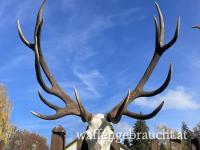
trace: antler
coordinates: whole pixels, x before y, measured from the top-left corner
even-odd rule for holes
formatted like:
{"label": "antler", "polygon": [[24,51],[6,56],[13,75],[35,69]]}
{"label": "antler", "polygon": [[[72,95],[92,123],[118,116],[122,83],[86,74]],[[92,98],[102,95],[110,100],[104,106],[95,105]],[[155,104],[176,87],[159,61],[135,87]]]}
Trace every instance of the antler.
{"label": "antler", "polygon": [[[49,69],[42,54],[40,41],[42,24],[43,24],[43,20],[42,13],[44,8],[45,2],[45,0],[44,0],[42,4],[38,13],[36,23],[34,35],[34,43],[30,43],[25,37],[21,29],[20,22],[18,19],[18,32],[21,39],[24,44],[31,49],[32,49],[35,55],[35,67],[37,79],[43,90],[50,94],[51,94],[59,98],[65,103],[65,107],[63,108],[57,106],[49,102],[42,96],[40,92],[38,92],[40,98],[45,104],[51,108],[56,111],[56,114],[50,116],[46,116],[33,112],[32,113],[36,116],[43,119],[48,120],[54,120],[62,117],[68,115],[73,115],[80,116],[83,121],[86,122],[90,121],[92,114],[86,111],[83,106],[79,98],[76,88],[74,89],[77,102],[77,103],[66,94],[61,88],[58,84],[49,70]],[[50,89],[45,83],[42,77],[42,75],[41,68],[49,81],[51,85]]]}
{"label": "antler", "polygon": [[143,114],[139,114],[132,112],[128,111],[127,108],[130,103],[137,98],[142,97],[149,97],[154,96],[160,93],[165,90],[169,83],[171,78],[172,66],[173,65],[170,65],[167,77],[164,83],[157,89],[153,91],[144,91],[144,86],[150,77],[159,60],[163,53],[175,43],[178,37],[180,28],[180,18],[178,18],[176,30],[174,36],[170,42],[166,44],[164,44],[164,19],[161,11],[158,4],[155,2],[156,7],[159,15],[159,25],[155,15],[154,18],[155,26],[156,30],[156,34],[155,51],[152,59],[144,74],[137,85],[135,89],[132,91],[129,90],[127,97],[123,100],[117,105],[108,113],[106,114],[107,120],[113,123],[118,123],[123,115],[133,118],[138,119],[144,120],[149,119],[155,116],[161,109],[164,103],[163,101],[152,113],[144,115]]}
{"label": "antler", "polygon": [[200,29],[200,25],[195,25],[197,26],[193,26],[192,28]]}

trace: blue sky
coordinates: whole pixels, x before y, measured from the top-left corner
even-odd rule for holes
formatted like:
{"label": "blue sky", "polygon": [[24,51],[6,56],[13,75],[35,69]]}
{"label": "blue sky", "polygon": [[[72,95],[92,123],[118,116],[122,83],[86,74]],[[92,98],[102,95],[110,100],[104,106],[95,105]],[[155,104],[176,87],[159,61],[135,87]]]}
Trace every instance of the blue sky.
{"label": "blue sky", "polygon": [[[127,93],[128,88],[133,89],[142,75],[148,64],[153,54],[155,41],[154,40],[155,32],[154,28],[153,15],[157,15],[154,3],[154,1],[136,0],[128,0],[124,1],[120,0],[56,0],[58,1],[48,0],[44,12],[44,23],[42,35],[42,47],[44,54],[52,73],[63,88],[70,96],[74,98],[73,87],[76,86],[80,94],[80,96],[87,110],[93,113],[104,113],[108,111],[122,99]],[[167,74],[169,64],[173,63],[173,68],[172,81],[166,90],[160,95],[150,98],[137,99],[128,109],[138,112],[150,113],[158,103],[163,100],[165,101],[164,107],[158,115],[153,119],[146,121],[153,131],[157,125],[163,124],[175,129],[179,129],[183,120],[192,128],[200,121],[197,116],[200,112],[200,32],[191,28],[194,25],[200,23],[200,1],[196,0],[191,1],[181,0],[159,0],[158,2],[164,15],[166,31],[166,41],[170,40],[173,36],[178,16],[181,16],[181,29],[179,38],[177,42],[162,58],[145,88],[148,89],[153,89],[159,86],[164,80]],[[0,50],[1,54],[0,65],[0,82],[6,85],[10,99],[13,106],[11,121],[20,128],[25,129],[39,133],[49,139],[51,134],[51,129],[55,126],[59,124],[63,125],[67,131],[67,137],[70,141],[78,132],[83,132],[87,126],[78,117],[70,116],[54,121],[46,121],[38,119],[29,112],[32,110],[44,114],[50,114],[55,113],[40,101],[37,95],[37,90],[41,89],[36,80],[34,65],[34,56],[31,50],[24,46],[18,37],[17,28],[17,19],[20,18],[23,31],[27,38],[32,42],[35,22],[37,12],[42,1],[26,0],[17,1],[1,0],[0,5]],[[121,123],[116,126],[116,130],[125,130],[134,125],[135,120],[123,116]],[[59,105],[63,105],[55,97],[43,94],[49,99]]]}

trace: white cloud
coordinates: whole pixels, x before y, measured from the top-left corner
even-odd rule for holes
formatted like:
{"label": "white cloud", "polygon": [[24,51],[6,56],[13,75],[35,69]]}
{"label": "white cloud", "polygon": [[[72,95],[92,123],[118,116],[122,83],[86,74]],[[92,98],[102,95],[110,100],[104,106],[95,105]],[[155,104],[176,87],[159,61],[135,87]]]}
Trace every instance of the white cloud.
{"label": "white cloud", "polygon": [[20,55],[22,56],[19,56],[13,59],[6,62],[5,64],[1,65],[0,72],[2,75],[4,73],[5,75],[6,72],[13,71],[13,69],[17,68],[18,66],[23,64],[26,58],[26,56],[24,55]]}
{"label": "white cloud", "polygon": [[59,45],[59,48],[62,48],[67,46],[67,50],[70,52],[72,52],[75,57],[75,60],[81,62],[79,61],[83,61],[94,55],[95,53],[92,48],[91,45],[90,40],[94,38],[99,35],[100,35],[101,32],[111,27],[112,27],[112,22],[109,21],[111,20],[107,20],[100,17],[101,18],[96,18],[96,19],[91,21],[90,25],[89,25],[78,30],[79,31],[73,30],[67,34],[68,36],[66,37],[64,36],[62,41],[62,45]]}
{"label": "white cloud", "polygon": [[[84,25],[78,28],[74,28],[73,21],[69,22],[68,25],[71,30],[66,30],[67,33],[63,35],[55,36],[57,39],[53,39],[53,43],[58,40],[60,44],[58,45],[57,49],[67,49],[67,52],[69,56],[67,61],[71,63],[72,61],[73,71],[74,75],[80,79],[82,83],[75,86],[81,86],[79,87],[78,88],[82,97],[95,97],[99,98],[100,96],[100,92],[99,94],[98,88],[106,85],[106,83],[103,76],[102,76],[98,70],[94,69],[91,70],[85,69],[85,63],[83,63],[96,54],[96,51],[94,51],[92,46],[91,45],[91,40],[98,36],[99,36],[103,33],[102,32],[116,25],[123,25],[125,24],[121,24],[122,20],[123,20],[130,16],[139,12],[141,11],[137,8],[132,8],[125,11],[110,15],[105,16],[103,15],[95,15],[95,17],[92,17],[88,20],[90,20],[90,24],[86,25]],[[76,11],[76,7],[78,7],[70,0],[68,0],[64,2],[66,3],[70,3],[70,9],[72,9],[72,11]],[[72,13],[72,18],[76,20],[77,20],[77,18],[76,14]],[[69,25],[71,23],[73,25]]]}
{"label": "white cloud", "polygon": [[[30,11],[29,7],[31,3],[29,2],[31,1],[23,1],[19,3],[19,1],[15,0],[11,1],[7,1],[3,0],[5,1],[1,1],[0,10],[1,10],[0,15],[1,22],[0,27],[2,29],[10,27],[7,25],[12,25],[17,23],[16,21],[20,16],[20,18],[24,17],[28,17],[30,15],[27,15]],[[23,5],[20,4],[23,3]],[[24,13],[25,12],[27,13]]]}
{"label": "white cloud", "polygon": [[[77,14],[77,10],[80,6],[78,5],[76,0],[75,1],[69,0],[65,0],[62,5],[65,9],[70,9],[72,12],[70,17],[71,19],[67,21],[67,28],[63,29],[63,33],[54,33],[54,35],[57,35],[55,39],[50,39],[52,40],[47,43],[52,43],[49,45],[57,45],[56,49],[66,49],[68,54],[68,55],[72,54],[72,57],[68,57],[69,61],[70,62],[73,58],[76,62],[80,62],[84,61],[92,56],[93,56],[97,53],[93,49],[91,42],[91,40],[97,37],[102,35],[103,32],[117,25],[125,25],[129,24],[133,19],[135,22],[135,18],[136,16],[139,20],[140,16],[137,15],[141,12],[139,8],[131,8],[124,11],[119,12],[112,14],[105,15],[101,14],[92,14],[89,18],[87,14],[82,14],[82,17],[78,12],[78,16]],[[76,24],[77,20],[82,20],[80,19],[85,18],[81,23],[81,24],[77,29]],[[59,44],[51,44],[54,43],[58,43],[59,41]],[[101,40],[101,38],[98,39]]]}
{"label": "white cloud", "polygon": [[200,108],[200,104],[196,101],[194,100],[194,96],[189,91],[182,87],[178,87],[174,90],[168,90],[165,95],[154,97],[156,98],[142,98],[138,100],[136,100],[136,104],[142,106],[147,107],[154,108],[159,105],[162,101],[165,101],[164,108],[164,109],[168,109],[185,110],[192,109],[192,110]]}
{"label": "white cloud", "polygon": [[98,70],[86,70],[74,69],[73,72],[76,77],[78,77],[81,82],[82,85],[84,85],[80,87],[84,87],[79,90],[80,92],[81,90],[81,95],[84,97],[99,97],[100,95],[98,89],[99,87],[107,85],[106,84],[106,83],[103,76],[100,74]]}

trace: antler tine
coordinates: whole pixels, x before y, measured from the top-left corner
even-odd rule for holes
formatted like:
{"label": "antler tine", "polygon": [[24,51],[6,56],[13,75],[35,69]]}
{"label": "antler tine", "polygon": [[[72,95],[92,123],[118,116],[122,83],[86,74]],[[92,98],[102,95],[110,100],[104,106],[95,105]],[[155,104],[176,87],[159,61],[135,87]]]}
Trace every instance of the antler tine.
{"label": "antler tine", "polygon": [[38,37],[38,32],[40,36],[41,27],[43,22],[42,12],[43,14],[45,4],[46,2],[46,0],[43,0],[43,1],[37,15],[36,23],[34,35],[36,36],[34,37]]}
{"label": "antler tine", "polygon": [[157,114],[162,108],[164,104],[164,100],[152,113],[148,114],[140,114],[132,112],[131,112],[127,110],[124,111],[124,115],[125,115],[132,118],[136,119],[145,120],[150,119],[157,115]]}
{"label": "antler tine", "polygon": [[[158,43],[160,47],[164,42],[164,33],[165,35],[164,30],[164,19],[162,13],[158,4],[157,3],[156,1],[155,4],[158,12],[159,18],[159,22],[160,22],[158,30],[159,30],[159,37],[158,35],[159,40],[158,38],[159,43]],[[155,19],[157,20],[156,17]]]}
{"label": "antler tine", "polygon": [[38,90],[38,94],[43,103],[47,105],[49,107],[55,110],[56,111],[62,108],[60,107],[59,107],[49,102],[43,97],[39,91]]}
{"label": "antler tine", "polygon": [[[63,117],[67,115],[64,113],[59,113],[61,114],[57,113],[53,115],[47,116],[37,113],[33,111],[31,111],[32,114],[39,118],[46,120],[55,120]],[[77,114],[77,116],[78,116],[78,115]]]}
{"label": "antler tine", "polygon": [[[43,0],[43,2],[39,10],[37,17],[36,25],[34,34],[36,34],[34,35],[40,37],[41,29],[43,21],[42,14],[44,7],[44,6],[46,2],[46,0]],[[24,35],[21,28],[20,20],[18,18],[18,21],[17,25],[18,31],[20,38],[24,44],[30,48],[30,49],[34,50],[34,46],[35,44],[29,42]]]}
{"label": "antler tine", "polygon": [[[129,104],[134,100],[139,97],[147,97],[154,96],[160,93],[166,89],[170,81],[171,77],[172,69],[172,65],[170,65],[167,77],[163,84],[157,89],[153,91],[144,91],[144,86],[150,77],[158,62],[163,53],[175,43],[178,37],[180,28],[180,16],[178,19],[176,29],[174,36],[170,42],[166,44],[164,44],[164,19],[161,11],[159,6],[155,1],[155,3],[159,17],[159,24],[155,16],[154,17],[155,29],[156,27],[155,51],[152,59],[143,76],[142,77],[134,90],[130,92],[128,103]],[[134,118],[138,119],[147,119],[151,118],[157,114],[161,109],[164,103],[163,101],[152,113],[145,115],[135,113],[127,110],[128,105],[124,105],[123,109],[120,108],[123,106],[124,100],[123,100],[110,111],[107,115],[108,120],[109,120],[114,123],[118,123],[123,114],[124,115]],[[121,113],[117,113],[120,109]],[[120,116],[117,115],[120,114]]]}
{"label": "antler tine", "polygon": [[28,47],[33,50],[34,48],[34,44],[30,43],[25,37],[22,31],[21,26],[19,18],[17,24],[18,32],[19,36],[23,43]]}
{"label": "antler tine", "polygon": [[192,26],[192,28],[199,29],[200,29],[200,25],[195,25],[197,26]]}
{"label": "antler tine", "polygon": [[[112,116],[115,114],[111,113],[108,113],[106,117],[108,118],[106,119],[110,122],[117,123],[120,121],[121,117],[123,114],[124,109],[127,105],[130,97],[130,90],[129,88],[128,93],[125,99],[124,99],[122,103],[117,111],[116,116]],[[116,118],[114,120],[110,119],[112,118]]]}
{"label": "antler tine", "polygon": [[[20,22],[18,19],[18,31],[20,38],[24,44],[34,51],[35,55],[35,67],[37,79],[39,83],[43,89],[45,91],[48,93],[58,97],[59,98],[65,103],[65,107],[61,108],[52,104],[45,99],[39,92],[39,95],[40,99],[48,106],[54,110],[56,111],[56,115],[46,116],[32,112],[35,115],[40,118],[47,120],[52,120],[60,118],[67,115],[76,115],[81,117],[83,121],[87,121],[91,118],[92,115],[88,112],[82,113],[78,104],[69,96],[63,91],[54,78],[49,69],[46,63],[42,53],[40,41],[41,35],[41,31],[43,23],[43,19],[42,15],[44,8],[44,7],[46,0],[43,0],[43,2],[41,6],[37,15],[37,17],[34,34],[34,43],[30,43],[25,37],[21,29]],[[42,77],[42,75],[41,68],[51,85],[51,87],[48,87],[45,83]],[[81,108],[85,108],[82,106],[81,104]]]}
{"label": "antler tine", "polygon": [[176,26],[176,30],[172,40],[163,47],[163,51],[164,51],[171,47],[177,40],[180,30],[180,17],[178,17],[177,25]]}
{"label": "antler tine", "polygon": [[78,92],[76,88],[74,88],[74,91],[76,99],[80,112],[82,121],[85,122],[87,122],[91,120],[92,116],[91,114],[87,113],[87,112],[83,106],[81,102],[80,98],[78,94]]}
{"label": "antler tine", "polygon": [[167,87],[168,86],[171,79],[172,69],[172,64],[170,64],[170,65],[167,77],[164,83],[157,89],[153,91],[147,92],[148,91],[143,91],[140,97],[151,97],[159,94],[163,92]]}

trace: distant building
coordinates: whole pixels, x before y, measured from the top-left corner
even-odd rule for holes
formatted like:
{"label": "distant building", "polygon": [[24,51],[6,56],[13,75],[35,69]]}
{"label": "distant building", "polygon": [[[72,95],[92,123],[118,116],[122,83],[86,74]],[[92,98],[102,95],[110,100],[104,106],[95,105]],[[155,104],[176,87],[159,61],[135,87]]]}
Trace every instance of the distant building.
{"label": "distant building", "polygon": [[[168,141],[168,145],[167,149],[172,150],[182,150],[182,141],[180,140],[170,140]],[[191,140],[191,149],[189,150],[200,150],[200,146],[199,148],[200,144],[200,139],[196,137],[193,137]],[[155,139],[151,140],[151,150],[159,150],[160,148],[161,141],[158,140],[158,139]],[[166,143],[165,144],[166,146]]]}
{"label": "distant building", "polygon": [[200,137],[198,136],[193,136],[192,141],[191,139],[192,146],[192,150],[200,150]]}
{"label": "distant building", "polygon": [[[77,138],[76,139],[69,143],[65,148],[65,150],[85,150],[89,149],[87,147],[87,143],[81,139]],[[182,150],[182,141],[180,140],[169,140],[168,147],[169,150]],[[200,150],[200,138],[196,137],[192,137],[191,144],[191,150]],[[111,146],[111,150],[130,150],[126,145],[120,144],[116,142],[113,142]],[[151,142],[151,150],[160,150],[160,147],[161,141],[160,141],[157,139],[152,139]]]}

